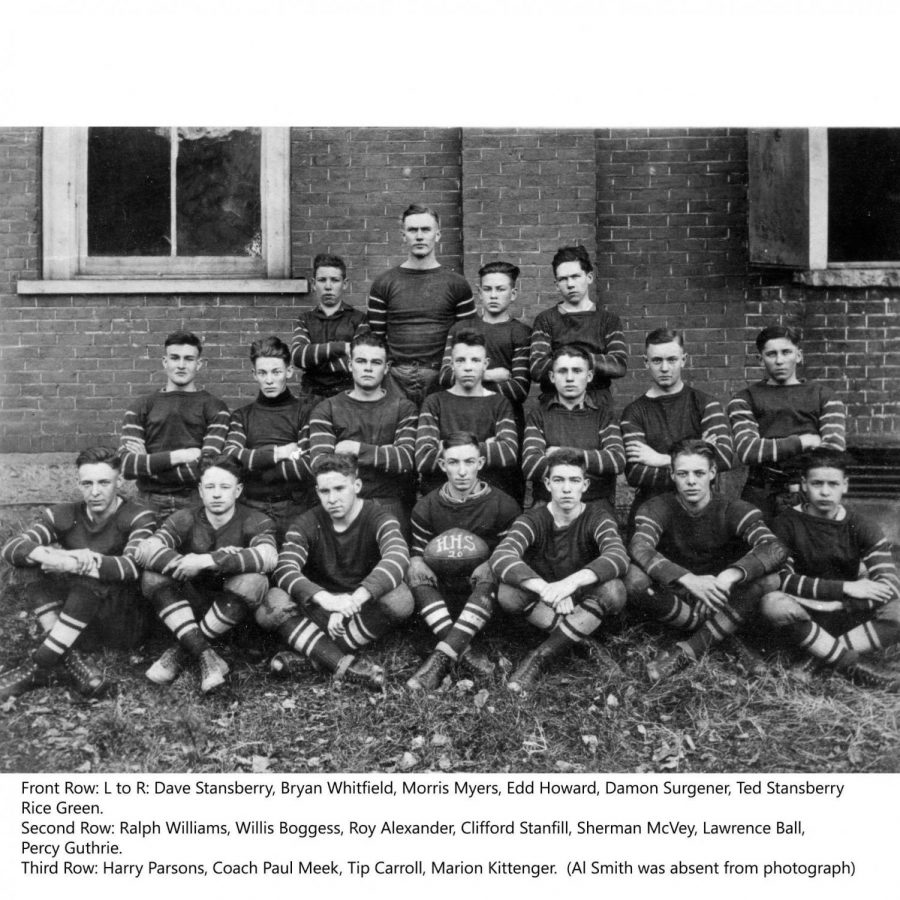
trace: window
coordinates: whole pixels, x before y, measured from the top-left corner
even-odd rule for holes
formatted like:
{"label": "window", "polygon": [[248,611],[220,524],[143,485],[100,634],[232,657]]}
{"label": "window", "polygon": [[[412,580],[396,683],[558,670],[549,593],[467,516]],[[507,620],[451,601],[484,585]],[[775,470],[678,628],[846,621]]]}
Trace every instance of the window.
{"label": "window", "polygon": [[[828,283],[865,286],[896,283],[900,266],[900,129],[853,128],[752,130],[749,135],[749,223],[750,257],[752,263],[811,270],[797,280],[813,283]],[[836,270],[848,269],[846,276]]]}
{"label": "window", "polygon": [[289,128],[133,127],[96,128],[48,128],[44,130],[44,221],[44,279],[139,279],[151,282],[161,279],[287,279],[289,275],[288,193],[289,189]]}

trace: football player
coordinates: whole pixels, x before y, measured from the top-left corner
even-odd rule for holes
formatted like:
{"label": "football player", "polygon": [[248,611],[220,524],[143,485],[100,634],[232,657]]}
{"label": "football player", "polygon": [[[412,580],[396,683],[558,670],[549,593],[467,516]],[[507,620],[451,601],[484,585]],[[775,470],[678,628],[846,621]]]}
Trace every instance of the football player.
{"label": "football player", "polygon": [[[117,607],[130,612],[131,618],[140,618],[139,594],[135,587],[140,574],[136,559],[136,547],[153,533],[155,519],[152,511],[138,503],[118,497],[121,462],[115,450],[101,447],[82,451],[75,459],[82,502],[57,504],[44,510],[37,522],[21,534],[10,539],[2,549],[2,557],[12,565],[33,570],[28,587],[28,603],[46,634],[42,643],[27,661],[0,674],[0,701],[47,683],[52,673],[60,669],[68,673],[81,693],[95,696],[107,686],[101,670],[74,648],[88,625],[98,617],[98,611]],[[129,623],[123,633],[107,635],[107,642],[126,644],[143,638],[142,625]]]}
{"label": "football player", "polygon": [[142,581],[143,591],[177,640],[146,672],[146,677],[155,684],[170,685],[192,658],[198,659],[203,694],[222,686],[230,668],[209,643],[219,639],[251,611],[260,606],[268,589],[267,573],[273,571],[277,558],[274,523],[260,512],[237,504],[242,488],[242,468],[233,457],[222,455],[202,460],[199,490],[202,506],[178,511],[165,521],[153,536],[138,546],[138,559],[146,568]]}
{"label": "football player", "polygon": [[845,407],[829,387],[816,382],[799,380],[796,369],[803,359],[799,332],[791,327],[774,325],[763,329],[756,338],[756,346],[765,371],[765,378],[737,393],[728,406],[737,457],[750,468],[742,497],[759,508],[770,525],[779,510],[793,504],[799,491],[800,476],[795,461],[804,451],[822,446],[841,451],[845,449]]}
{"label": "football player", "polygon": [[462,529],[484,541],[489,553],[521,510],[512,498],[478,478],[486,462],[482,445],[473,433],[463,431],[447,435],[442,441],[438,465],[446,477],[446,483],[417,502],[412,515],[413,541],[408,579],[418,612],[438,640],[438,645],[407,683],[410,689],[428,691],[439,686],[452,664],[458,662],[477,675],[491,675],[495,667],[488,657],[469,646],[473,639],[485,626],[493,613],[496,582],[485,557],[473,560],[471,574],[448,576],[440,571],[438,558],[429,567],[424,557],[430,542],[451,529]]}
{"label": "football player", "polygon": [[[850,485],[847,476],[848,461],[845,454],[819,446],[803,458],[801,490],[798,505],[785,510],[776,518],[772,529],[790,550],[779,590],[764,595],[761,606],[762,616],[778,628],[812,660],[817,660],[858,684],[895,691],[900,690],[900,674],[887,672],[859,656],[892,645],[900,639],[900,582],[891,554],[891,548],[877,524],[842,503]],[[860,564],[865,567],[865,575],[860,577]]]}
{"label": "football player", "polygon": [[[712,645],[735,634],[757,608],[763,595],[779,585],[777,573],[788,552],[767,527],[759,510],[744,501],[728,499],[711,491],[716,474],[716,449],[699,439],[685,439],[671,447],[671,473],[677,491],[652,498],[638,510],[629,550],[633,562],[625,578],[629,601],[650,617],[693,634],[648,664],[648,675],[653,682],[672,674],[696,661]],[[745,666],[757,671],[761,663],[742,642],[729,641]]]}
{"label": "football player", "polygon": [[673,490],[669,450],[674,443],[685,438],[701,438],[715,448],[718,474],[731,468],[733,457],[733,444],[728,420],[718,400],[684,382],[683,373],[687,361],[682,334],[662,327],[649,333],[645,341],[645,363],[652,383],[645,393],[626,406],[620,419],[626,457],[625,473],[627,480],[636,490],[629,517],[629,534],[632,530],[636,510],[651,497]]}
{"label": "football player", "polygon": [[629,560],[616,526],[605,504],[585,504],[582,500],[589,484],[584,453],[567,448],[553,451],[546,461],[544,479],[550,503],[527,511],[515,521],[490,558],[490,566],[499,582],[498,603],[509,614],[523,615],[531,623],[549,635],[537,648],[526,656],[507,681],[507,688],[514,693],[527,693],[553,658],[561,655],[596,632],[605,617],[617,614],[625,605],[625,588],[622,582]]}
{"label": "football player", "polygon": [[336,680],[348,680],[378,691],[383,687],[384,669],[357,655],[359,651],[411,615],[414,603],[404,580],[409,562],[409,551],[396,518],[376,501],[362,499],[356,456],[338,453],[319,455],[312,465],[320,504],[291,524],[264,606],[257,612],[257,623],[281,636],[292,650],[276,654],[270,667],[274,675],[288,675],[296,666],[298,653],[307,656],[316,666],[332,673]]}

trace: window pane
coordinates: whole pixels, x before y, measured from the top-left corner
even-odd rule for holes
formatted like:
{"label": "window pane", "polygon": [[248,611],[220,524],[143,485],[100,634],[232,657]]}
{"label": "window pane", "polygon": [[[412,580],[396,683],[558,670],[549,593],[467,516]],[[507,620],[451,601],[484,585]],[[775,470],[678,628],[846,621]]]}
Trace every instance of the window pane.
{"label": "window pane", "polygon": [[261,256],[261,201],[260,190],[261,129],[195,128],[178,128],[179,142],[176,181],[176,202],[177,256]]}
{"label": "window pane", "polygon": [[829,262],[871,262],[900,260],[900,129],[828,129],[829,182]]}
{"label": "window pane", "polygon": [[98,256],[169,255],[171,251],[170,239],[170,150],[169,129],[139,128],[90,128],[88,134],[88,254]]}

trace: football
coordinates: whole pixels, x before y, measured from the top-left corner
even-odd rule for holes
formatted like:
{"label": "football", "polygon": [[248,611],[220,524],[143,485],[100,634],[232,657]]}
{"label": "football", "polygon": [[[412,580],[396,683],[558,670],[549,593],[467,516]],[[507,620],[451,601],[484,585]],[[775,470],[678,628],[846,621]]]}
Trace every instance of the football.
{"label": "football", "polygon": [[487,544],[483,539],[464,529],[452,528],[435,537],[426,546],[422,557],[436,575],[449,577],[470,575],[476,567],[489,558],[490,552]]}

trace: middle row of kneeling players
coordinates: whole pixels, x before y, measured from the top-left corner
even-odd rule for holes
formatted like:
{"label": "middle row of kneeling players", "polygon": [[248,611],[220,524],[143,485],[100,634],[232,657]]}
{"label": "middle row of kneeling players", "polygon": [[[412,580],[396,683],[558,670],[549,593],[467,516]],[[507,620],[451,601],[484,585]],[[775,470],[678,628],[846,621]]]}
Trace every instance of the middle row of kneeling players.
{"label": "middle row of kneeling players", "polygon": [[[789,550],[767,527],[757,507],[712,491],[716,472],[715,449],[697,438],[680,441],[671,450],[674,493],[661,494],[641,506],[627,553],[607,502],[585,502],[590,484],[584,452],[553,448],[543,462],[543,484],[549,499],[521,514],[517,502],[482,478],[487,465],[486,449],[471,432],[460,431],[443,440],[436,460],[446,482],[423,497],[413,509],[411,554],[399,518],[377,501],[363,500],[356,455],[338,452],[319,455],[312,467],[319,504],[290,523],[280,554],[276,552],[275,524],[264,515],[237,503],[242,490],[242,466],[228,455],[204,460],[199,487],[201,507],[176,511],[138,551],[146,592],[177,641],[146,673],[151,681],[168,685],[196,658],[204,693],[223,684],[229,667],[210,645],[250,612],[262,628],[276,632],[289,649],[276,654],[269,667],[274,674],[288,675],[306,657],[318,668],[379,691],[385,673],[359,652],[417,609],[438,642],[407,686],[423,692],[437,688],[455,663],[477,675],[490,676],[495,664],[472,643],[492,616],[496,603],[506,614],[521,615],[547,637],[521,661],[506,683],[517,694],[531,688],[549,662],[591,636],[629,601],[649,616],[691,634],[648,664],[650,680],[666,677],[695,661],[714,644],[728,639],[746,664],[749,651],[734,634],[759,609],[807,652],[859,683],[891,690],[900,689],[900,679],[859,660],[859,653],[883,646],[896,633],[897,577],[881,536],[853,530],[855,547],[849,549],[848,580],[864,588],[873,580],[890,589],[891,601],[838,604],[841,614],[822,625],[800,597],[780,592],[789,580],[815,572],[818,561],[801,539]],[[805,517],[833,524],[847,486],[844,455],[821,447],[809,454],[803,474]],[[204,598],[211,604],[199,622],[193,612]],[[826,624],[845,632],[832,638]],[[857,581],[860,562],[869,574]]]}

